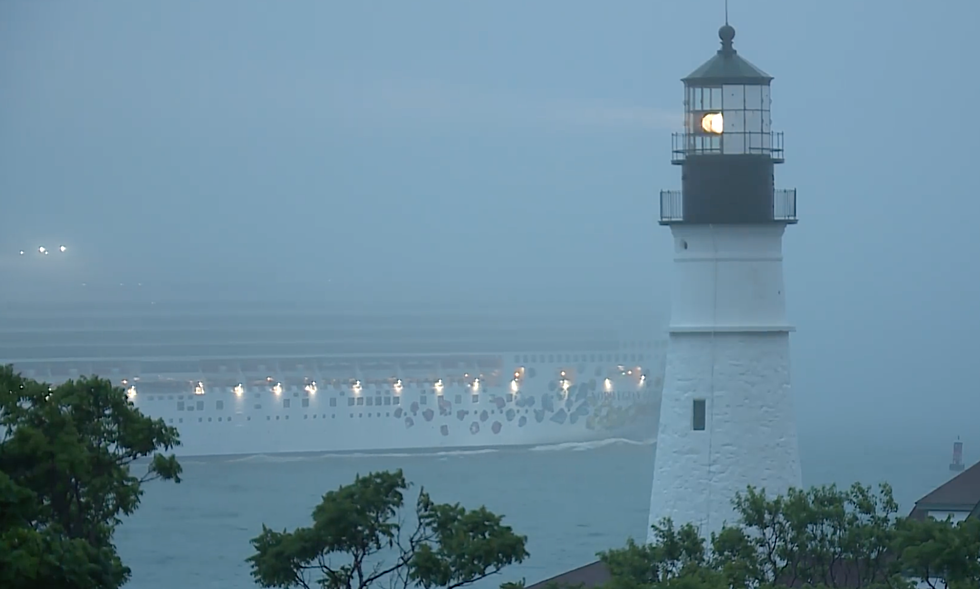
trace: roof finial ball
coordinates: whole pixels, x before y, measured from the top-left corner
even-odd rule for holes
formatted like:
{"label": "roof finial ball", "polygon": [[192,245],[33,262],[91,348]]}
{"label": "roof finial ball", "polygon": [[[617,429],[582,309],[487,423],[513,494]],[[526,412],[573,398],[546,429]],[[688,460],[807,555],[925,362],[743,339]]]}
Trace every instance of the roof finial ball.
{"label": "roof finial ball", "polygon": [[727,23],[720,28],[718,34],[722,44],[722,53],[731,54],[735,53],[733,46],[733,40],[735,36],[735,29]]}

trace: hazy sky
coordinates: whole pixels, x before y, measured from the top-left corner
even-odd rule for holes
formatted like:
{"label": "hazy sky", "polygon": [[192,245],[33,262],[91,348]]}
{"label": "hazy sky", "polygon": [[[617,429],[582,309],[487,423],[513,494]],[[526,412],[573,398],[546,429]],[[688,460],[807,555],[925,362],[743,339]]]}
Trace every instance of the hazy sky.
{"label": "hazy sky", "polygon": [[[223,1],[89,2],[0,1],[0,267],[13,268],[17,250],[64,241],[87,276],[152,284],[233,279],[282,291],[287,283],[395,298],[401,290],[454,296],[582,298],[663,302],[669,278],[669,230],[657,226],[658,190],[680,188],[680,170],[669,163],[670,133],[681,125],[682,77],[714,54],[723,13],[721,0],[306,2]],[[980,2],[969,0],[935,2],[732,0],[731,17],[738,51],[773,76],[773,125],[786,133],[787,163],[777,168],[777,185],[798,188],[800,223],[786,232],[786,274],[791,316],[800,329],[794,340],[795,378],[801,413],[855,426],[894,420],[896,427],[928,426],[956,432],[979,431],[980,393],[977,382],[980,279],[978,140],[970,127],[980,86],[976,72]]]}

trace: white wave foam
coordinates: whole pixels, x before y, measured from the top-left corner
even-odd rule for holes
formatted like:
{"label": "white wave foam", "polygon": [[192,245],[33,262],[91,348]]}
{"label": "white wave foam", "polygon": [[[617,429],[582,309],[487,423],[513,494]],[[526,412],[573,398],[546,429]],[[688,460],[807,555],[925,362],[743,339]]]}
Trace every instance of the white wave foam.
{"label": "white wave foam", "polygon": [[[503,450],[495,448],[483,448],[470,450],[440,450],[405,452],[343,452],[297,455],[276,455],[260,454],[230,457],[224,460],[229,463],[246,463],[251,462],[274,463],[307,462],[311,461],[335,459],[368,459],[415,458],[437,458],[443,460],[455,457],[471,456],[497,453]],[[653,446],[656,438],[640,441],[623,438],[610,438],[585,442],[568,442],[535,446],[523,451],[548,452],[577,452],[593,450],[611,446]],[[522,451],[512,447],[509,451]]]}
{"label": "white wave foam", "polygon": [[382,458],[430,458],[434,457],[445,458],[461,456],[467,456],[496,453],[499,449],[486,448],[486,449],[438,451],[400,452],[349,452],[297,455],[276,455],[258,454],[228,458],[225,462],[232,463],[261,462],[266,463],[281,463],[311,461],[330,459],[345,459],[354,458],[359,459]]}
{"label": "white wave foam", "polygon": [[607,439],[585,442],[569,442],[536,446],[529,450],[541,452],[545,451],[549,452],[560,451],[587,451],[615,445],[647,446],[655,444],[656,439],[651,439],[639,441],[622,438],[611,438]]}
{"label": "white wave foam", "polygon": [[427,451],[392,453],[328,453],[317,456],[320,458],[418,458],[466,456],[497,453],[499,449],[487,448],[486,449],[466,450],[436,451]]}
{"label": "white wave foam", "polygon": [[292,461],[297,457],[291,456],[277,456],[262,454],[254,454],[252,455],[247,455],[231,457],[226,459],[226,462],[231,463],[258,462],[266,462],[281,461],[285,462]]}

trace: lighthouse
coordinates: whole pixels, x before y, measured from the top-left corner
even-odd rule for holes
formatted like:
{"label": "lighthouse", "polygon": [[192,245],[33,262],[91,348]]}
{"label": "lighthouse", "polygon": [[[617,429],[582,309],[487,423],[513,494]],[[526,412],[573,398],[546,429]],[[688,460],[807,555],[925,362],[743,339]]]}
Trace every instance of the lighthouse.
{"label": "lighthouse", "polygon": [[801,486],[797,431],[791,394],[789,334],[794,330],[786,319],[782,240],[787,227],[796,223],[796,189],[775,189],[773,168],[784,161],[782,134],[771,130],[770,76],[739,55],[733,45],[736,30],[727,23],[719,29],[721,47],[714,56],[684,79],[685,130],[672,136],[672,163],[681,167],[681,190],[660,192],[660,224],[671,228],[673,257],[672,300],[667,361],[656,450],[649,523],[654,524],[669,516],[677,526],[692,522],[706,538],[726,524],[737,524],[731,502],[736,493],[751,485],[773,496]]}

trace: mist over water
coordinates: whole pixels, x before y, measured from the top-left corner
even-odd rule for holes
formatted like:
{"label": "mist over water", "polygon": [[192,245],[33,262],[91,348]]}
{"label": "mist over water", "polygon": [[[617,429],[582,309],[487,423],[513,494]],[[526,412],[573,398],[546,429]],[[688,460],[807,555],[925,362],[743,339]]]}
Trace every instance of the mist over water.
{"label": "mist over water", "polygon": [[[259,533],[262,523],[279,530],[309,525],[311,511],[325,492],[352,481],[357,474],[400,468],[416,486],[407,496],[409,502],[422,485],[440,502],[459,502],[470,509],[481,505],[506,516],[505,522],[529,537],[530,560],[476,586],[491,589],[503,581],[525,578],[532,583],[595,560],[595,552],[624,545],[627,538],[645,539],[655,450],[653,443],[612,439],[597,442],[540,446],[523,449],[337,455],[332,453],[303,456],[261,456],[183,461],[186,478],[179,486],[160,482],[148,486],[141,509],[123,525],[117,538],[123,558],[134,570],[133,589],[167,589],[178,586],[236,589],[252,586],[244,560],[252,551],[247,541]],[[805,485],[891,482],[903,513],[910,511],[915,500],[948,478],[949,447],[934,436],[935,444],[910,443],[899,434],[876,440],[854,435],[830,436],[826,431],[804,431],[801,436]]]}

